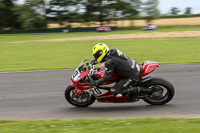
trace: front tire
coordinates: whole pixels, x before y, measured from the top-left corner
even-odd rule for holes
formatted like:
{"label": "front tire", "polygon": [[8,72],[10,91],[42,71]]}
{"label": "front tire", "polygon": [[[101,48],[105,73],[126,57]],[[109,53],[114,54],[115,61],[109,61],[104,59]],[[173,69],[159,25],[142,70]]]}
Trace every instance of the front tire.
{"label": "front tire", "polygon": [[152,80],[143,87],[148,88],[152,88],[150,89],[159,90],[157,91],[153,91],[153,93],[147,97],[148,98],[142,99],[147,103],[153,105],[163,105],[169,102],[173,97],[175,93],[175,91],[173,85],[168,81],[162,78],[152,78]]}
{"label": "front tire", "polygon": [[65,99],[71,104],[77,107],[86,107],[94,103],[96,98],[94,96],[87,92],[83,92],[83,94],[81,94],[81,97],[80,95],[78,99],[76,96],[76,89],[74,87],[68,86],[65,91]]}

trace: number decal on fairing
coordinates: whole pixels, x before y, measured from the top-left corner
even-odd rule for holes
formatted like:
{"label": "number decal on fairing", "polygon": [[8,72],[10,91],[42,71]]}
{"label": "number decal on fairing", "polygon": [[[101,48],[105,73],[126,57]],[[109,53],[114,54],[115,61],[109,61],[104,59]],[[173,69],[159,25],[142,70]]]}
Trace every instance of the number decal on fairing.
{"label": "number decal on fairing", "polygon": [[73,73],[72,77],[75,78],[77,76],[78,72],[77,70]]}
{"label": "number decal on fairing", "polygon": [[72,75],[73,76],[71,76],[73,80],[79,80],[80,78],[80,72],[76,69]]}
{"label": "number decal on fairing", "polygon": [[96,96],[97,95],[99,95],[103,93],[97,88],[93,88],[95,89],[91,89],[90,92],[91,93]]}

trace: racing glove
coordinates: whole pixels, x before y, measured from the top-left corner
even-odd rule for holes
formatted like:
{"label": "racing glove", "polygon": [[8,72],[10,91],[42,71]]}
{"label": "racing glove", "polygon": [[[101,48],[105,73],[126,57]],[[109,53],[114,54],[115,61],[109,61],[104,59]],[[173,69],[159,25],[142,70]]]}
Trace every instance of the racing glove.
{"label": "racing glove", "polygon": [[98,86],[98,80],[90,80],[90,84],[93,86]]}

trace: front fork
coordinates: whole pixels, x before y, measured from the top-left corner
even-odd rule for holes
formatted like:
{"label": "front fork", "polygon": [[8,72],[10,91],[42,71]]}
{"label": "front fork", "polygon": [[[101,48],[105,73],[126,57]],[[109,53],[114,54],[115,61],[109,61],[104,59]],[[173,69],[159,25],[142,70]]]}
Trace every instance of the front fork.
{"label": "front fork", "polygon": [[77,98],[80,97],[80,95],[84,92],[76,87],[76,96]]}
{"label": "front fork", "polygon": [[[77,85],[76,87],[73,83],[69,85],[74,88],[75,88],[76,92],[76,98],[78,98],[83,94],[85,89],[84,88],[83,89],[81,85],[81,90]],[[90,85],[86,87],[92,87]]]}
{"label": "front fork", "polygon": [[76,96],[77,98],[81,95],[83,91],[77,87],[78,86],[73,83],[71,83],[70,86],[76,89]]}

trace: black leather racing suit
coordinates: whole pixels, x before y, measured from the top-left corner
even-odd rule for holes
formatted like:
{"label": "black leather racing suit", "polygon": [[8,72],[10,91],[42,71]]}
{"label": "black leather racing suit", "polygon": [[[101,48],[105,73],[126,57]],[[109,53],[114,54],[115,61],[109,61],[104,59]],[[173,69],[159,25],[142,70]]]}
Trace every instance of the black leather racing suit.
{"label": "black leather racing suit", "polygon": [[105,62],[105,73],[104,75],[98,82],[99,85],[104,83],[110,80],[112,76],[113,72],[114,73],[118,74],[121,78],[121,80],[114,85],[112,89],[113,89],[112,93],[115,95],[122,91],[122,90],[127,88],[131,85],[135,83],[139,80],[140,74],[140,67],[137,62],[127,56],[117,49],[115,48],[111,49],[110,49],[107,55],[107,59]]}

